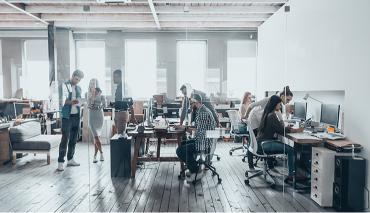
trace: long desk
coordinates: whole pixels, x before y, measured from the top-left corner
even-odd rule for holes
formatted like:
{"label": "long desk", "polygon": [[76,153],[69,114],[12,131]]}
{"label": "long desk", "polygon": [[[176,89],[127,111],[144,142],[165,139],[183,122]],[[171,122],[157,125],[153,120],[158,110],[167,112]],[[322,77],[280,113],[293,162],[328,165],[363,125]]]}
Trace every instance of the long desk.
{"label": "long desk", "polygon": [[297,188],[297,184],[296,176],[297,172],[297,151],[298,151],[304,146],[310,146],[310,147],[314,146],[318,146],[322,144],[323,142],[323,140],[316,137],[310,135],[310,134],[304,132],[300,133],[289,133],[284,136],[282,136],[294,142],[293,147],[295,151],[294,160],[295,164],[294,162],[295,167],[294,170],[295,172],[293,178],[293,188],[296,189],[305,189],[310,187]]}
{"label": "long desk", "polygon": [[[171,139],[175,138],[177,140],[178,146],[180,146],[182,141],[183,136],[186,134],[185,129],[181,130],[173,130],[161,129],[159,130],[145,130],[144,133],[138,133],[136,130],[127,132],[128,135],[133,137],[134,141],[134,154],[133,159],[131,163],[131,177],[135,177],[136,172],[137,168],[137,162],[139,161],[143,162],[154,161],[180,161],[180,167],[181,165],[181,171],[184,167],[184,163],[182,162],[181,162],[179,158],[175,156],[173,157],[161,157],[160,154],[162,139]],[[156,157],[139,157],[139,150],[142,144],[145,140],[147,138],[156,138],[158,139],[157,146],[157,150]]]}

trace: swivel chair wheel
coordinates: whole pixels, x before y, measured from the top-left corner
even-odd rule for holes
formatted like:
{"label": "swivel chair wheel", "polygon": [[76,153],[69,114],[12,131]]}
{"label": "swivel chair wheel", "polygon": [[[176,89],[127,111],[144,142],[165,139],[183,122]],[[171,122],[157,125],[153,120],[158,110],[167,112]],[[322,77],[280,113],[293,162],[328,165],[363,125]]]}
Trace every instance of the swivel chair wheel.
{"label": "swivel chair wheel", "polygon": [[218,184],[221,184],[222,180],[220,177],[218,180]]}
{"label": "swivel chair wheel", "polygon": [[250,180],[246,180],[244,181],[247,186],[250,186],[249,181]]}
{"label": "swivel chair wheel", "polygon": [[242,162],[245,162],[245,158],[242,158]]}
{"label": "swivel chair wheel", "polygon": [[230,150],[229,155],[232,155],[232,151],[231,152]]}
{"label": "swivel chair wheel", "polygon": [[217,160],[220,161],[221,157],[217,156]]}
{"label": "swivel chair wheel", "polygon": [[248,177],[248,171],[245,172],[245,177]]}

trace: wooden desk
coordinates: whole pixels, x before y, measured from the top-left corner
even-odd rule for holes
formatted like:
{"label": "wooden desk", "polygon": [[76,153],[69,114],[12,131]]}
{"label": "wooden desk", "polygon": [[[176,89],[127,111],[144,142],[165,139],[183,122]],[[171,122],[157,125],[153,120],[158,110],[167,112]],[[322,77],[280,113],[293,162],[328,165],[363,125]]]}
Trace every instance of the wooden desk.
{"label": "wooden desk", "polygon": [[[180,161],[180,166],[181,164],[181,171],[184,167],[184,163],[182,162],[181,162],[179,158],[175,156],[173,157],[161,157],[160,154],[160,150],[162,141],[162,137],[164,139],[169,139],[176,138],[179,147],[181,145],[182,139],[182,138],[185,134],[185,130],[176,130],[172,131],[168,130],[147,130],[143,132],[145,133],[139,133],[135,130],[136,131],[128,131],[127,133],[128,135],[133,137],[134,141],[134,154],[133,159],[131,163],[131,177],[135,177],[136,172],[137,168],[137,162],[139,161],[143,162],[154,161]],[[142,144],[146,138],[156,138],[158,139],[157,146],[157,153],[156,157],[139,157],[139,150]]]}
{"label": "wooden desk", "polygon": [[303,133],[289,133],[285,135],[286,138],[293,141],[294,143],[303,144],[318,145],[322,143],[323,142],[322,139],[320,139],[316,137],[312,136],[307,133],[301,132]]}
{"label": "wooden desk", "polygon": [[294,142],[294,143],[293,147],[295,151],[294,158],[294,162],[295,167],[294,170],[295,172],[293,178],[293,188],[297,190],[300,189],[310,189],[310,186],[299,188],[297,186],[296,176],[297,172],[297,152],[299,152],[301,150],[302,153],[304,145],[305,146],[310,146],[310,147],[314,146],[318,146],[322,144],[323,142],[323,140],[316,137],[310,135],[310,134],[304,132],[300,133],[288,133],[284,136],[282,136]]}

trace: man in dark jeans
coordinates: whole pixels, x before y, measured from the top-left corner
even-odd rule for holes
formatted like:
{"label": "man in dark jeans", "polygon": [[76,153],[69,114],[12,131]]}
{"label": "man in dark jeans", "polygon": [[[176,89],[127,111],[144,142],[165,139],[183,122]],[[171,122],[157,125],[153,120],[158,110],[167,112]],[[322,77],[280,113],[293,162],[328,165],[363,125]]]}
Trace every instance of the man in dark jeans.
{"label": "man in dark jeans", "polygon": [[[73,157],[74,155],[76,143],[78,139],[78,134],[80,126],[80,118],[81,96],[81,88],[77,85],[84,76],[83,72],[79,70],[75,70],[72,75],[71,80],[65,82],[62,86],[63,94],[63,98],[65,98],[64,105],[61,112],[62,122],[62,137],[59,149],[58,166],[57,171],[63,171],[64,158],[67,152],[67,166],[79,166],[80,164],[75,161]],[[68,154],[67,151],[67,145],[68,147]]]}
{"label": "man in dark jeans", "polygon": [[217,124],[213,116],[211,111],[202,103],[202,97],[198,94],[193,94],[191,99],[192,105],[194,105],[197,109],[195,120],[195,127],[196,127],[194,139],[186,141],[186,143],[177,148],[176,152],[178,157],[185,162],[189,171],[188,171],[186,175],[188,179],[186,181],[193,181],[195,177],[196,173],[198,173],[198,177],[202,177],[202,171],[200,171],[195,158],[194,154],[201,152],[209,152],[212,143],[212,139],[206,137],[206,131],[215,129]]}

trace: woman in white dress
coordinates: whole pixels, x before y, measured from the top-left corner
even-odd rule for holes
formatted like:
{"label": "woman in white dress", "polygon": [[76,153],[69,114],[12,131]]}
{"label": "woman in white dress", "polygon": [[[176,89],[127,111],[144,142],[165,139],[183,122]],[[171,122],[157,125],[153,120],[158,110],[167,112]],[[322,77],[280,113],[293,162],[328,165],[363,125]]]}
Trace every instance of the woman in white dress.
{"label": "woman in white dress", "polygon": [[89,127],[94,138],[95,151],[93,160],[93,164],[97,162],[97,156],[98,150],[100,153],[100,161],[104,161],[102,147],[100,138],[103,125],[104,114],[103,113],[103,108],[105,105],[105,98],[102,94],[102,92],[99,86],[98,81],[97,79],[91,79],[89,85],[88,98],[89,120]]}

